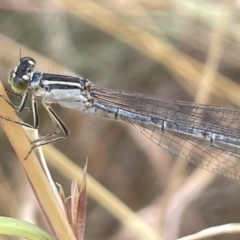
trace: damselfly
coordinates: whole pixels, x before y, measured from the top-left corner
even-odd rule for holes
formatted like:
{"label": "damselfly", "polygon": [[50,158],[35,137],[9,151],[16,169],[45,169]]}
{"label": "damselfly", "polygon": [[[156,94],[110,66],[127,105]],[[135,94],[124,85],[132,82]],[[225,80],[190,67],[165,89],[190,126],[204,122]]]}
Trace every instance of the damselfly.
{"label": "damselfly", "polygon": [[34,59],[30,57],[25,57],[20,59],[20,63],[10,75],[9,82],[13,91],[21,96],[22,100],[19,106],[15,106],[11,101],[5,100],[19,112],[23,111],[30,91],[32,95],[33,126],[26,123],[19,123],[29,127],[39,128],[39,121],[38,110],[36,102],[36,97],[42,97],[42,102],[53,122],[55,127],[55,131],[32,142],[32,149],[39,146],[64,139],[69,135],[69,131],[62,121],[52,109],[49,105],[56,103],[64,107],[82,111],[128,122],[132,124],[151,140],[164,148],[186,160],[206,170],[234,179],[240,180],[240,110],[199,104],[183,101],[175,101],[139,93],[110,89],[94,85],[87,79],[80,77],[76,77],[33,71],[36,64]]}

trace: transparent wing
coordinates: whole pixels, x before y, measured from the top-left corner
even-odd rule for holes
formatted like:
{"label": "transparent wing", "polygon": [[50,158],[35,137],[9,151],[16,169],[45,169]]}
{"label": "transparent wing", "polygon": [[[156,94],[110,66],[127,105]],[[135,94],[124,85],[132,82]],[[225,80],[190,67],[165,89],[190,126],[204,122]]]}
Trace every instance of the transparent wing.
{"label": "transparent wing", "polygon": [[129,122],[139,129],[139,131],[160,146],[164,148],[199,167],[214,173],[222,175],[233,179],[240,180],[240,119],[240,112],[238,109],[222,108],[182,101],[174,101],[162,98],[149,96],[148,95],[118,90],[114,90],[106,88],[96,87],[93,90],[94,95],[99,103],[112,105],[131,112],[139,114],[153,117],[173,122],[181,126],[189,126],[206,131],[210,131],[216,134],[221,134],[225,136],[239,140],[239,145],[234,145],[224,144],[220,147],[215,147],[207,141],[203,141],[191,135],[168,131],[162,131],[161,126],[156,125],[130,119],[122,119]]}
{"label": "transparent wing", "polygon": [[130,120],[129,122],[135,126],[139,131],[151,140],[160,146],[166,149],[172,153],[196,165],[196,166],[211,172],[233,179],[240,180],[240,162],[237,154],[212,147],[208,145],[203,142],[196,142],[195,139],[191,139],[191,137],[187,137],[180,134],[176,134],[174,135],[167,132],[161,132],[157,127],[150,129],[144,127],[144,123],[135,122]]}

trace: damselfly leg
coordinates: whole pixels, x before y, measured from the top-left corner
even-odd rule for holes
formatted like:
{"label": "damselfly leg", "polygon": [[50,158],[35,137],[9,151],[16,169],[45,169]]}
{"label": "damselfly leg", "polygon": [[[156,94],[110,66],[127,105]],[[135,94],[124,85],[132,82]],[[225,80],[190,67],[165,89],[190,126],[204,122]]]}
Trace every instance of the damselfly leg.
{"label": "damselfly leg", "polygon": [[[48,104],[43,103],[44,108],[46,109],[53,123],[53,124],[55,131],[52,132],[35,140],[31,141],[30,140],[31,146],[31,148],[25,158],[25,161],[31,153],[34,148],[51,143],[64,139],[69,135],[69,131],[61,120]],[[33,94],[32,99],[32,108],[29,108],[25,106],[28,96],[28,92],[25,92],[23,96],[14,93],[14,95],[18,96],[22,98],[22,100],[19,106],[17,106],[5,97],[2,95],[0,95],[14,110],[18,112],[27,111],[32,111],[33,119],[33,125],[20,121],[7,117],[0,116],[3,119],[23,126],[32,129],[38,129],[39,125],[39,119],[38,108],[36,100],[36,98]]]}
{"label": "damselfly leg", "polygon": [[[69,132],[67,128],[63,122],[58,116],[52,109],[49,105],[43,102],[43,105],[44,107],[47,111],[52,121],[55,131],[50,133],[35,140],[31,141],[31,148],[28,154],[25,158],[26,160],[34,148],[39,147],[44,145],[62,140],[66,138],[69,134]],[[38,120],[38,115],[35,115],[34,117],[37,122]]]}
{"label": "damselfly leg", "polygon": [[[20,108],[21,105],[20,103],[20,106],[17,106],[13,103],[7,98],[4,96],[0,94],[0,97],[6,101],[15,111],[20,112],[20,111],[18,110],[22,108],[21,112],[22,111],[32,111],[32,109],[24,106]],[[28,128],[32,129],[35,128],[31,125],[27,123],[20,121],[18,121],[18,120],[3,116],[0,116],[0,118],[5,120],[8,121],[21,125]],[[6,91],[13,95],[17,97],[20,97],[22,99],[24,98],[19,94],[18,94],[6,89]],[[23,102],[22,100],[21,102]]]}

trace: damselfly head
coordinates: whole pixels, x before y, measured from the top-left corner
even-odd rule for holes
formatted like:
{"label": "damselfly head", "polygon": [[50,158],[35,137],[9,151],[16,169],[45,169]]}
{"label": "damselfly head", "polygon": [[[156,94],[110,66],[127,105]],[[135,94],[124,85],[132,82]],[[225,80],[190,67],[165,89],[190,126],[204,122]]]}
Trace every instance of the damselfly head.
{"label": "damselfly head", "polygon": [[9,84],[10,84],[13,91],[20,94],[25,92],[28,87],[29,83],[31,80],[31,74],[36,64],[35,60],[33,58],[29,57],[24,57],[20,59],[20,62],[18,66],[12,71],[11,71],[9,79]]}

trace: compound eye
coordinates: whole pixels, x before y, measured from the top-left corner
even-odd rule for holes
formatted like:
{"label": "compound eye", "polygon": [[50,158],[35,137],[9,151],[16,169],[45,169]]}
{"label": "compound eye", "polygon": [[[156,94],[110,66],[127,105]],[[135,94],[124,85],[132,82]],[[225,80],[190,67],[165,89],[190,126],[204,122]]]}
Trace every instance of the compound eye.
{"label": "compound eye", "polygon": [[34,59],[30,57],[25,57],[20,59],[20,64],[18,64],[27,67],[25,68],[30,68],[31,69],[35,67],[36,63]]}
{"label": "compound eye", "polygon": [[35,61],[31,60],[28,61],[29,65],[30,68],[34,68],[35,66]]}
{"label": "compound eye", "polygon": [[32,70],[35,66],[35,62],[31,61],[33,60],[28,60],[27,64],[26,64],[28,71]]}

